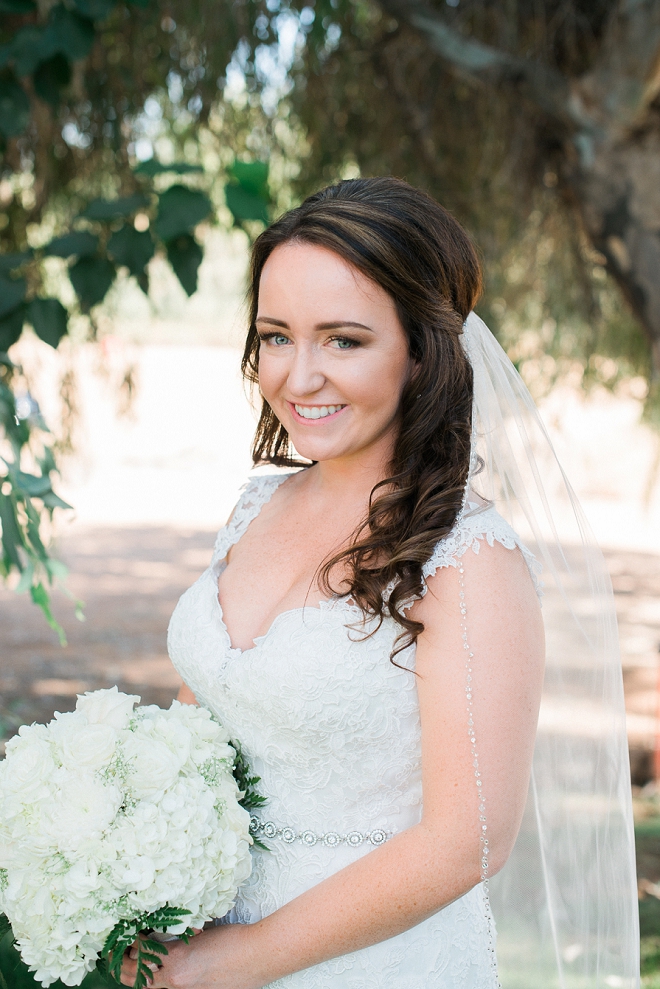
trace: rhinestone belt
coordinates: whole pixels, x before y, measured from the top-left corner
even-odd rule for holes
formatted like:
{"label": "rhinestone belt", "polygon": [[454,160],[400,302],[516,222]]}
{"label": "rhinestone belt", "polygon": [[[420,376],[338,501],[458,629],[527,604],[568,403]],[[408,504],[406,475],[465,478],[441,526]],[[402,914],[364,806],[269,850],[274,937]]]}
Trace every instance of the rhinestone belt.
{"label": "rhinestone belt", "polygon": [[250,819],[250,834],[255,837],[263,837],[269,839],[277,838],[289,844],[299,841],[311,848],[319,842],[327,847],[334,847],[344,843],[355,848],[367,841],[374,846],[381,845],[392,837],[395,832],[377,828],[367,833],[355,830],[346,833],[328,832],[321,834],[308,830],[299,832],[290,827],[279,827],[271,821],[263,822],[253,815]]}

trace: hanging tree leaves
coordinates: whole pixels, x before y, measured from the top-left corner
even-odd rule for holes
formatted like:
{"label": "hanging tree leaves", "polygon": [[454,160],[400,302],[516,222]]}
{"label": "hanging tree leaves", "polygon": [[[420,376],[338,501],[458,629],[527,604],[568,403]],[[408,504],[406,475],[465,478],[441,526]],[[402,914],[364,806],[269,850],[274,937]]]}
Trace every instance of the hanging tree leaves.
{"label": "hanging tree leaves", "polygon": [[[148,293],[148,265],[156,253],[167,259],[187,295],[195,293],[204,250],[194,231],[200,223],[214,219],[215,208],[204,187],[208,183],[201,165],[187,161],[131,161],[128,135],[149,94],[166,95],[171,71],[179,72],[183,91],[203,92],[201,121],[218,98],[217,75],[204,83],[202,38],[183,34],[184,45],[170,42],[172,18],[164,17],[157,0],[66,0],[39,9],[31,0],[0,0],[0,180],[10,184],[9,203],[0,184],[0,488],[1,576],[19,573],[18,589],[27,591],[62,637],[50,610],[48,587],[65,569],[50,557],[41,538],[41,521],[56,509],[69,507],[52,490],[51,477],[56,471],[50,435],[36,405],[27,409],[17,404],[13,386],[19,372],[8,353],[27,326],[54,349],[67,334],[71,311],[45,291],[44,258],[62,258],[77,301],[73,312],[90,315],[90,334],[95,335],[94,309],[103,302],[122,268]],[[56,205],[65,224],[45,246],[32,246],[27,229]],[[223,73],[242,30],[226,33],[215,27],[205,36]],[[231,211],[236,224],[257,214],[263,224],[269,220],[268,166],[262,166],[257,208]],[[31,178],[27,195],[17,191],[26,186],[13,180],[22,175]],[[193,9],[188,9],[188,20],[198,29]]]}
{"label": "hanging tree leaves", "polygon": [[[551,360],[557,370],[577,365],[598,380],[605,356],[613,358],[620,373],[660,373],[660,220],[660,186],[656,180],[660,137],[660,7],[655,0],[544,0],[533,5],[519,0],[257,0],[70,0],[38,6],[30,0],[0,0],[0,348],[5,354],[28,324],[51,346],[64,338],[69,317],[43,287],[43,258],[63,257],[80,312],[93,314],[123,270],[149,292],[148,266],[156,254],[168,261],[188,296],[196,290],[203,249],[196,226],[214,220],[216,210],[252,235],[275,215],[267,163],[277,151],[281,185],[294,190],[281,198],[280,207],[343,175],[394,173],[431,192],[466,224],[483,250],[488,285],[482,309],[521,368]],[[140,124],[151,99],[168,124],[175,160],[136,160]],[[200,135],[222,133],[235,153],[203,171]],[[46,215],[58,217],[50,243],[30,239],[29,230]],[[223,97],[226,78],[242,81],[239,96]],[[286,58],[280,43],[288,31],[295,41]]]}

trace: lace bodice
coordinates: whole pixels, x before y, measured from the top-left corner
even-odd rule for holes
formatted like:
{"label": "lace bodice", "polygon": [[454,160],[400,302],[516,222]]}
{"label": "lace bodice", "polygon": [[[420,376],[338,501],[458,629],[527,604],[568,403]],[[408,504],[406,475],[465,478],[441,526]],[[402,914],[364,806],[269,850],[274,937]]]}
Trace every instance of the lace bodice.
{"label": "lace bodice", "polygon": [[[268,801],[263,813],[279,827],[316,834],[403,830],[419,822],[422,802],[420,721],[414,670],[415,650],[412,646],[396,657],[403,670],[388,661],[399,626],[388,616],[369,638],[349,627],[362,619],[362,612],[345,597],[281,613],[248,650],[233,648],[222,615],[216,586],[228,552],[287,474],[276,474],[250,479],[229,523],[219,532],[210,566],[180,600],[170,622],[168,641],[171,660],[200,703],[209,708],[241,745]],[[283,989],[471,989],[493,989],[497,984],[492,959],[490,910],[480,885],[427,921],[393,939],[290,976],[275,984]],[[275,838],[266,852],[255,848],[253,875],[241,891],[229,921],[256,921],[372,849],[368,841],[353,847],[345,842],[332,847],[319,841],[312,847]],[[465,551],[478,552],[482,540],[512,548],[521,545],[515,533],[492,508],[472,513],[470,503],[451,534],[438,545],[424,568],[425,577],[446,566],[457,566]]]}

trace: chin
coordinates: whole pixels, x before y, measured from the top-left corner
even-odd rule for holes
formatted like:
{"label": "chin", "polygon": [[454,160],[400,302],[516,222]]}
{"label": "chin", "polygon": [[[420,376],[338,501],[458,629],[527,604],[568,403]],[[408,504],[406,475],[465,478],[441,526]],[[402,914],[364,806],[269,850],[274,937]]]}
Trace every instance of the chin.
{"label": "chin", "polygon": [[304,442],[299,445],[292,441],[296,453],[303,459],[317,462],[321,462],[334,459],[342,454],[334,451],[329,451],[314,444],[305,444]]}

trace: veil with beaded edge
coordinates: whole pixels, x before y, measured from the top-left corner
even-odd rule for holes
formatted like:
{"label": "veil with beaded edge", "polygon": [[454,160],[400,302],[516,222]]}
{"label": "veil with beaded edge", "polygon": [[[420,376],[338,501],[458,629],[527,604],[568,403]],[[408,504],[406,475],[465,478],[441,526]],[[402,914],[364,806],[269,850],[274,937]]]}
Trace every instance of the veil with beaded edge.
{"label": "veil with beaded edge", "polygon": [[496,926],[499,975],[503,989],[631,989],[639,987],[639,934],[630,779],[621,668],[613,596],[605,562],[556,455],[533,400],[522,379],[483,321],[472,311],[464,325],[463,342],[474,371],[473,444],[469,486],[492,503],[536,556],[541,572],[547,657],[542,701],[527,803],[518,839],[507,865],[490,880],[490,900]]}

